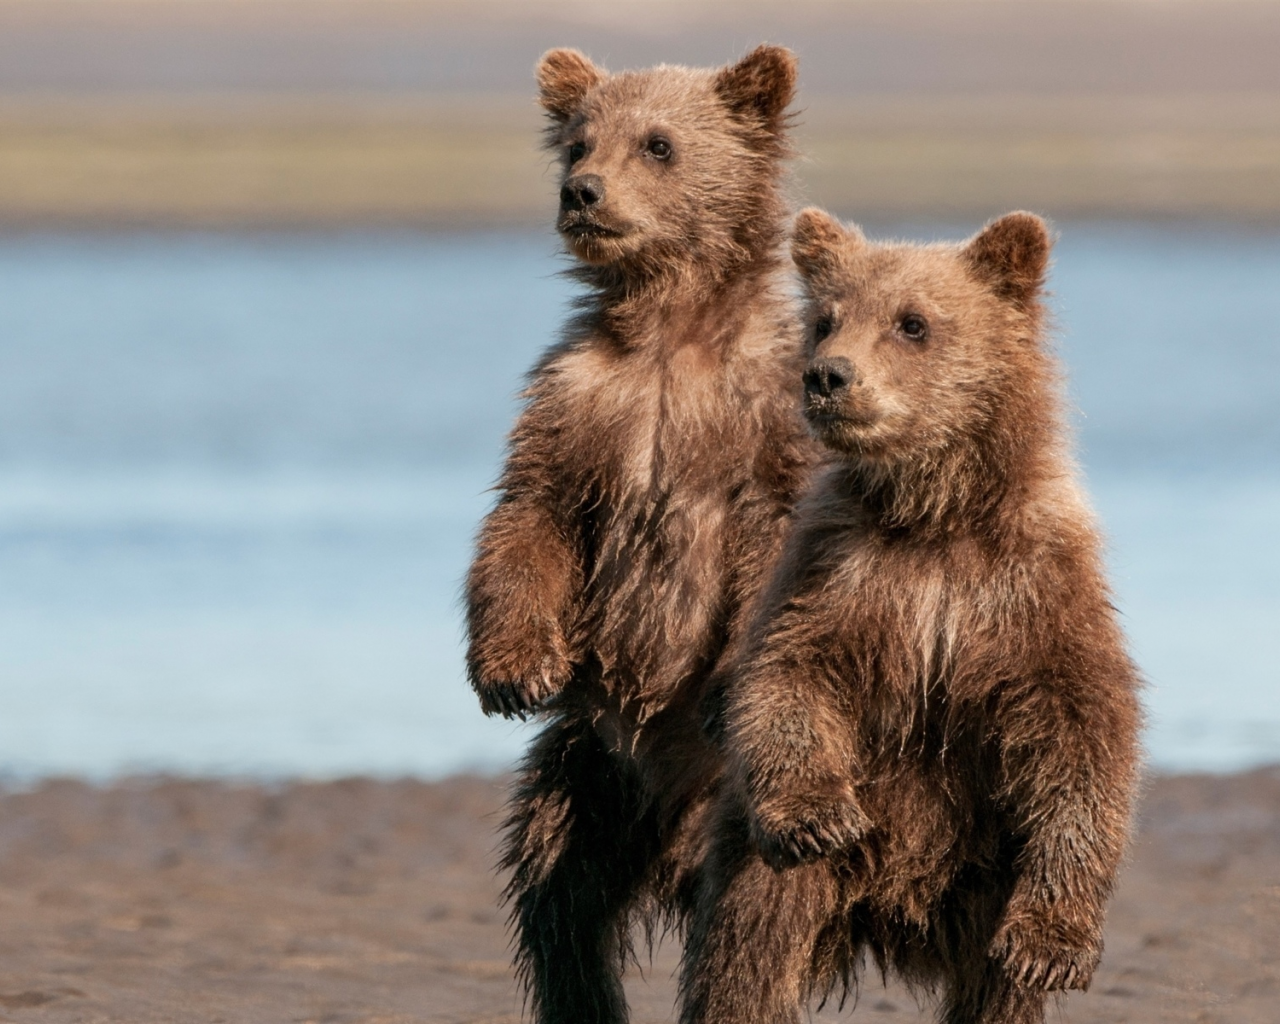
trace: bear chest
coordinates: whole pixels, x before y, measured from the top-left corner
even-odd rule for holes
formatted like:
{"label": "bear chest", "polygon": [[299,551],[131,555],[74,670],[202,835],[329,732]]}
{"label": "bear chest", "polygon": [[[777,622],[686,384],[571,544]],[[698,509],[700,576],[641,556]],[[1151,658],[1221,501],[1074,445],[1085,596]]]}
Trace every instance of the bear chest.
{"label": "bear chest", "polygon": [[660,365],[642,362],[592,365],[592,392],[581,401],[575,422],[587,457],[575,468],[588,495],[588,586],[582,624],[607,673],[633,677],[645,688],[683,678],[714,653],[724,604],[735,520],[734,501],[750,485],[762,433],[749,401],[702,365],[689,367],[677,361]]}
{"label": "bear chest", "polygon": [[837,626],[840,642],[863,692],[888,713],[897,707],[914,722],[931,698],[949,696],[957,668],[976,632],[981,632],[990,603],[974,595],[971,581],[966,580],[952,559],[910,549],[897,550],[872,541],[849,546],[836,574],[834,594],[828,591],[824,600],[835,599],[844,611]]}
{"label": "bear chest", "polygon": [[683,502],[707,502],[740,489],[750,472],[762,439],[754,398],[732,383],[739,373],[691,345],[662,358],[644,352],[610,358],[590,350],[574,354],[561,368],[568,398],[566,412],[580,464],[569,468],[590,474],[594,488],[607,504],[630,510],[652,504],[678,513]]}

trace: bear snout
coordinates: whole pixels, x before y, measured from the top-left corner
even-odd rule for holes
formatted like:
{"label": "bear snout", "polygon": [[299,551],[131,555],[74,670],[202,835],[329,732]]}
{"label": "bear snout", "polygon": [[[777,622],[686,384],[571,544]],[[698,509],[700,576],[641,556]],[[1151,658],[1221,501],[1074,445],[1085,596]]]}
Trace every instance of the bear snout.
{"label": "bear snout", "polygon": [[564,183],[560,191],[561,210],[572,211],[582,211],[598,205],[603,199],[605,194],[605,185],[603,179],[594,174],[583,174],[570,177]]}
{"label": "bear snout", "polygon": [[831,399],[837,397],[848,389],[849,385],[854,382],[856,375],[852,362],[842,357],[834,357],[814,360],[804,372],[803,379],[806,399],[810,401],[817,399]]}

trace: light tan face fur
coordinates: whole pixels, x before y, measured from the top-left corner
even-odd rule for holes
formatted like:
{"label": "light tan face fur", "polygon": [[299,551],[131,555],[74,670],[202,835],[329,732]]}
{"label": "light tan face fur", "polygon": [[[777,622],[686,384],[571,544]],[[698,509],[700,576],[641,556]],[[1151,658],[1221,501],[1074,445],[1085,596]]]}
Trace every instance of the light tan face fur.
{"label": "light tan face fur", "polygon": [[[1006,226],[1007,217],[967,243],[926,245],[868,243],[856,228],[846,229],[820,211],[804,211],[797,220],[793,252],[807,291],[809,366],[806,373],[805,412],[816,435],[829,447],[868,461],[924,457],[982,431],[1004,404],[1029,338],[1028,308],[1043,272],[1049,246],[1043,223],[1034,217]],[[1014,241],[1032,246],[1034,288],[1009,290],[1001,266],[993,266],[986,249],[995,236],[1003,241],[1010,226],[1027,234]]]}
{"label": "light tan face fur", "polygon": [[[608,74],[574,51],[550,51],[538,68],[543,105],[552,117],[547,143],[560,159],[562,192],[557,227],[571,252],[587,263],[601,265],[636,259],[663,260],[716,259],[740,243],[743,221],[754,214],[754,195],[775,172],[776,155],[760,144],[762,133],[781,131],[780,115],[791,94],[795,63],[787,52],[764,47],[737,65],[716,71],[663,66],[644,71]],[[734,72],[753,60],[765,68],[748,67],[747,96]]]}

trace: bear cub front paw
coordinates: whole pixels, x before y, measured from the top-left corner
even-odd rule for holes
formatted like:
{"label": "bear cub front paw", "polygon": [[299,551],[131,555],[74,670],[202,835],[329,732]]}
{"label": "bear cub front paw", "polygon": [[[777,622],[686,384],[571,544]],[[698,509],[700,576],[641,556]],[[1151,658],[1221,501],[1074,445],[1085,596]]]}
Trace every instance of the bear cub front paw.
{"label": "bear cub front paw", "polygon": [[560,692],[571,675],[572,665],[563,649],[563,644],[549,644],[546,653],[534,667],[524,670],[495,665],[491,671],[482,673],[473,671],[473,685],[479,697],[484,714],[524,719]]}
{"label": "bear cub front paw", "polygon": [[1080,930],[1052,920],[1046,915],[1027,913],[1008,918],[991,944],[991,955],[1002,963],[1005,973],[1021,986],[1044,991],[1083,990],[1088,988],[1101,956],[1101,942],[1093,936],[1084,934]]}
{"label": "bear cub front paw", "polygon": [[870,822],[855,798],[852,786],[842,780],[832,780],[824,785],[807,787],[805,792],[782,794],[761,799],[756,806],[752,824],[753,839],[765,861],[777,869],[818,859],[849,847],[862,838],[870,828]]}

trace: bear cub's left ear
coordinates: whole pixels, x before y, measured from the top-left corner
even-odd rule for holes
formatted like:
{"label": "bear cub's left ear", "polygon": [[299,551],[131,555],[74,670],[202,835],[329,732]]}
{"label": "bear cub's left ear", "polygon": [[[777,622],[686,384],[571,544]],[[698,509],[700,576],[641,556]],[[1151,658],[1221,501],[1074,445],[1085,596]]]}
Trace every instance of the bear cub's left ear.
{"label": "bear cub's left ear", "polygon": [[856,249],[866,244],[864,235],[856,225],[842,225],[840,221],[821,209],[812,207],[799,211],[794,222],[791,241],[792,259],[803,277],[809,280],[831,276],[840,268],[842,251]]}
{"label": "bear cub's left ear", "polygon": [[590,89],[602,82],[607,74],[597,67],[582,53],[573,49],[561,48],[548,51],[540,60],[536,70],[536,76],[540,91],[540,103],[554,120],[562,123],[570,119],[581,105]]}
{"label": "bear cub's left ear", "polygon": [[1023,306],[1034,300],[1044,285],[1052,244],[1049,227],[1043,219],[1029,212],[1018,211],[1005,215],[990,223],[971,240],[964,249],[965,256],[977,271],[995,284],[998,293]]}
{"label": "bear cub's left ear", "polygon": [[737,63],[718,71],[714,83],[716,92],[730,110],[740,118],[761,121],[770,132],[779,133],[784,126],[783,113],[794,96],[797,77],[797,60],[790,50],[783,47],[765,44],[758,47]]}

